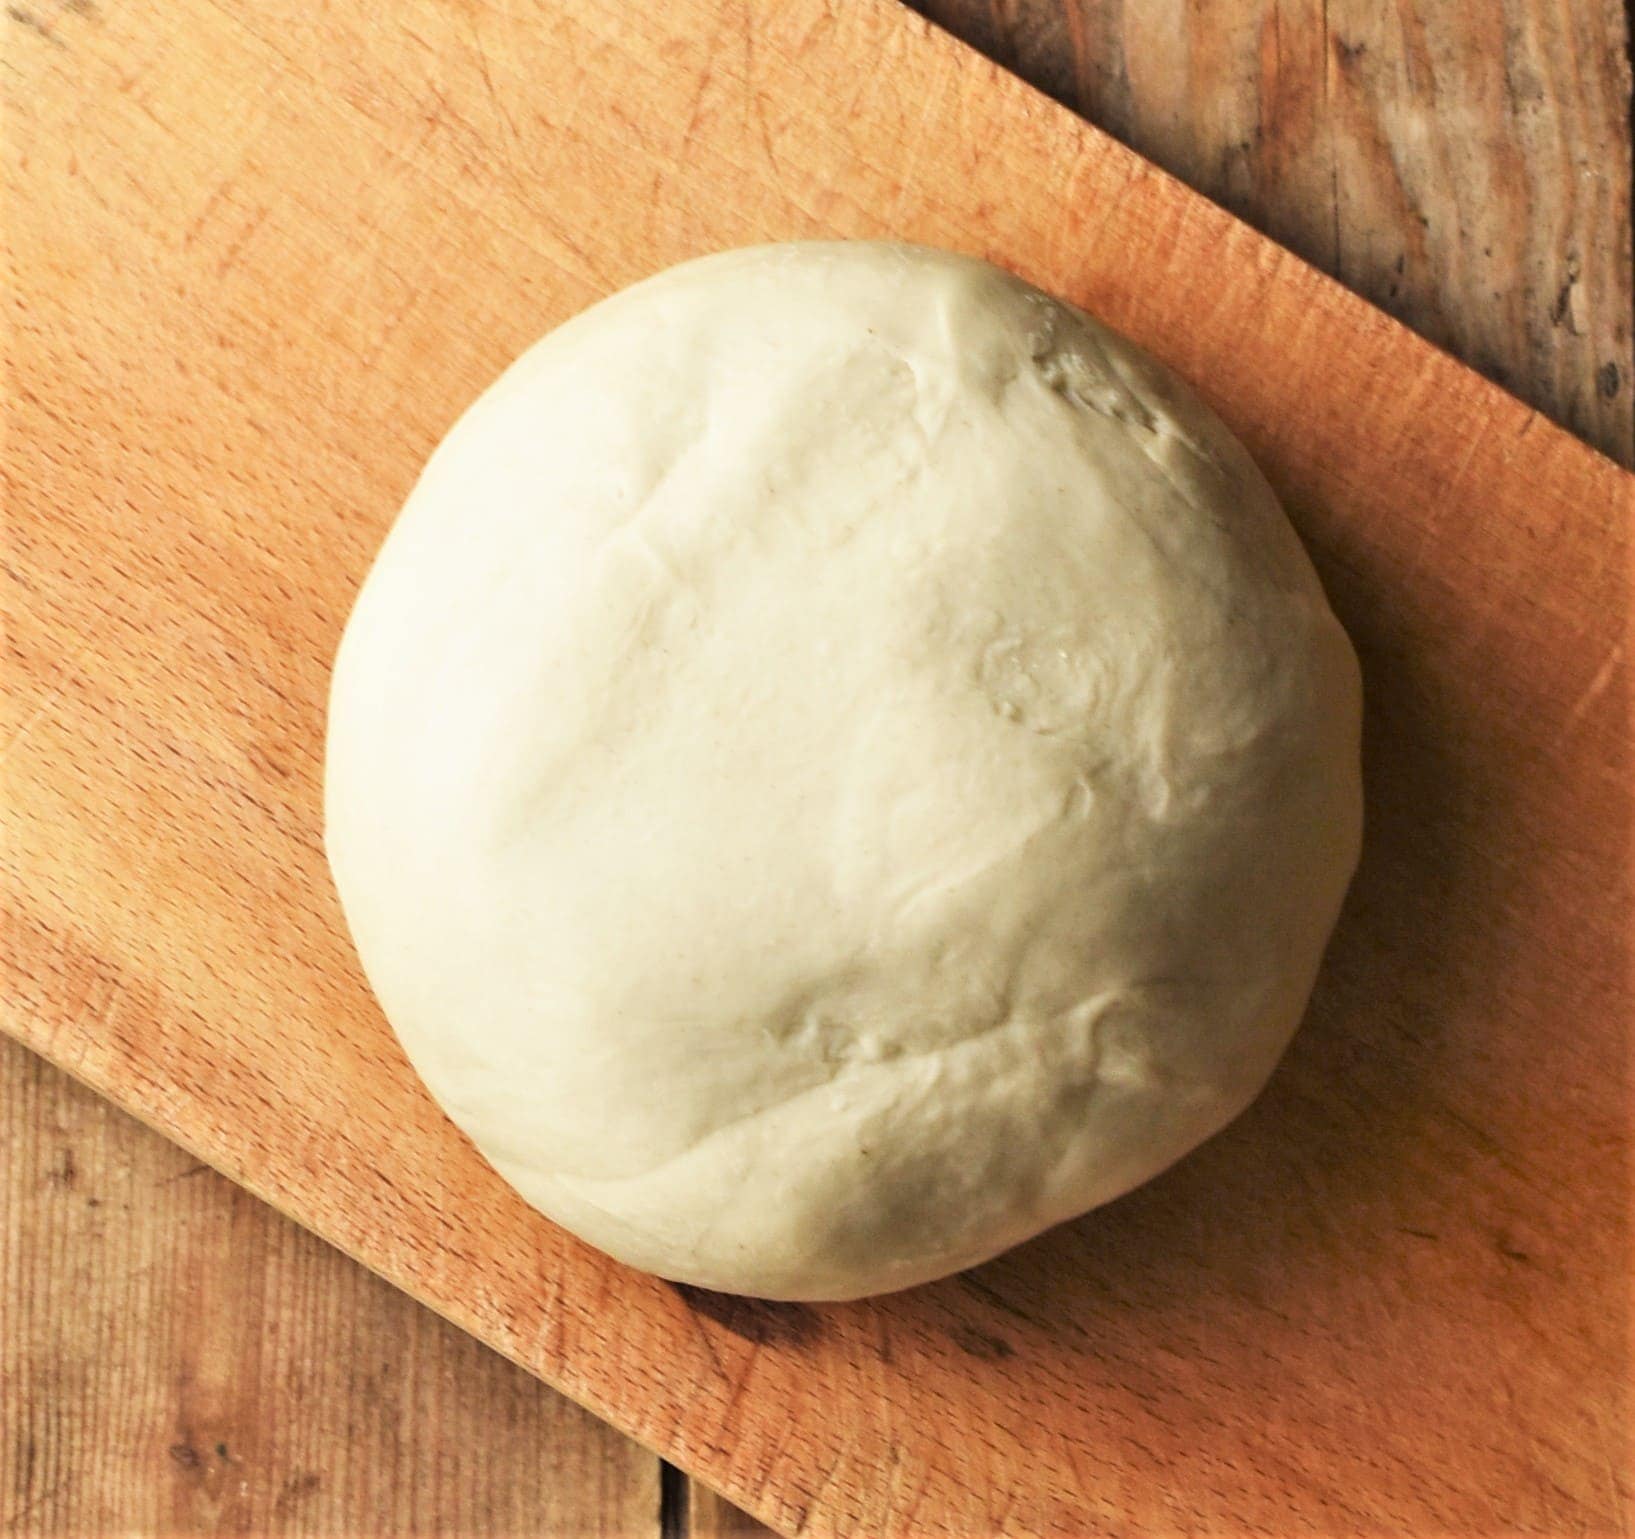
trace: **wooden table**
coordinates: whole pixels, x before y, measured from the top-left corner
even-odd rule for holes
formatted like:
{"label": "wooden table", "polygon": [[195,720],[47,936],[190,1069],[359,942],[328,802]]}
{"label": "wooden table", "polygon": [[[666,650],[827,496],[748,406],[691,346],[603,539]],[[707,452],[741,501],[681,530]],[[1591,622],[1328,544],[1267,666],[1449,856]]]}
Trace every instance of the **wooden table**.
{"label": "wooden table", "polygon": [[[717,1535],[761,1530],[630,1443],[12,1044],[0,1039],[0,1102],[6,1109],[0,1204],[5,1219],[0,1527],[36,1534],[259,1532],[281,1534]],[[1496,0],[1490,7],[1438,0],[1394,7],[1362,0],[1236,0],[1211,6],[1165,0],[1126,9],[1121,0],[934,0],[931,15],[1497,380],[1622,463],[1635,463],[1635,349],[1632,344],[1630,80],[1622,0]],[[8,9],[11,30],[49,35],[56,12],[91,0],[27,0]]]}

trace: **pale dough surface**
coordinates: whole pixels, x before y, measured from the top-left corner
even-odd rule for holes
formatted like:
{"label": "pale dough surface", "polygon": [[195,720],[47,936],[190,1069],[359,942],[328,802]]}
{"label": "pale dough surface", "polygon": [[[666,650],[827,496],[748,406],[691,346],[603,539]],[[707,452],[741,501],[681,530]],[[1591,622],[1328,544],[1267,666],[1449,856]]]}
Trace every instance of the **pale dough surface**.
{"label": "pale dough surface", "polygon": [[1221,1127],[1257,1093],[1298,1022],[1359,849],[1358,666],[1293,530],[1243,448],[1175,378],[1097,323],[986,264],[917,248],[815,242],[727,253],[668,271],[595,307],[534,346],[471,408],[431,459],[365,584],[336,661],[328,741],[326,837],[334,874],[367,974],[415,1067],[452,1118],[532,1204],[613,1256],[677,1280],[761,1296],[828,1300],[900,1288],[965,1267],[1131,1189]]}

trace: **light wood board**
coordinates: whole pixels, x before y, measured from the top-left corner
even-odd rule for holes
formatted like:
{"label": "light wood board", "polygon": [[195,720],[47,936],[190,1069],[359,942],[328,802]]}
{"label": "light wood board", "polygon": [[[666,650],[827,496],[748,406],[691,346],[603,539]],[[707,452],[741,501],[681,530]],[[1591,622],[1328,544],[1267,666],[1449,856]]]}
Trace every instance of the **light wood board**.
{"label": "light wood board", "polygon": [[[890,7],[671,5],[660,17],[576,3],[528,13],[423,0],[372,24],[360,12],[264,7],[245,17],[191,0],[165,8],[66,6],[10,42],[8,253],[18,296],[8,340],[7,1028],[488,1341],[790,1532],[1612,1528],[1627,1494],[1627,522],[1635,502],[1629,477],[1027,89]],[[1266,1099],[1234,1130],[1145,1192],[958,1281],[874,1304],[810,1311],[688,1296],[598,1259],[510,1199],[416,1089],[356,976],[321,866],[316,793],[326,663],[356,580],[425,452],[471,393],[544,326],[643,271],[721,244],[807,233],[890,234],[982,251],[1095,308],[1198,381],[1257,452],[1289,502],[1362,649],[1369,688],[1370,847],[1308,1027]]]}

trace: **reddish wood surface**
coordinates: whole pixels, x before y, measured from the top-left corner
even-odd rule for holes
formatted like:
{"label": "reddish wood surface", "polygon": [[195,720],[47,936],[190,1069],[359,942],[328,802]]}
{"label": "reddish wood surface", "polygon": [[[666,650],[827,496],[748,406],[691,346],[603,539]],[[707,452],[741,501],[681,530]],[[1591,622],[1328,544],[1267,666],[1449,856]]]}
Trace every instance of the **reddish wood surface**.
{"label": "reddish wood surface", "polygon": [[[1630,478],[1064,114],[888,8],[749,10],[695,1],[650,19],[565,4],[552,25],[422,2],[380,28],[347,13],[65,8],[11,53],[26,81],[7,148],[16,311],[10,345],[7,1027],[472,1330],[793,1532],[1614,1530],[1627,1497],[1627,840],[1626,565]],[[1361,646],[1369,684],[1370,847],[1310,1024],[1268,1096],[1243,1123],[1158,1184],[965,1279],[875,1304],[806,1311],[682,1296],[585,1252],[501,1191],[413,1085],[355,976],[314,837],[324,669],[350,592],[418,461],[465,397],[542,326],[636,273],[719,243],[817,232],[903,235],[986,252],[1096,308],[1205,385],[1283,489]]]}

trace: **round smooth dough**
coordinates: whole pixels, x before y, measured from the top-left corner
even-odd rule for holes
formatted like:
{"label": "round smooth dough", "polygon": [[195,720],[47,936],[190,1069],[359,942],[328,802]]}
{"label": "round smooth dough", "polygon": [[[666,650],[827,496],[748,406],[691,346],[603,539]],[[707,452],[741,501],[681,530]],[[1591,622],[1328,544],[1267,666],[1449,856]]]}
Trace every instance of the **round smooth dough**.
{"label": "round smooth dough", "polygon": [[328,742],[326,844],[367,975],[418,1072],[452,1118],[531,1204],[613,1256],[677,1281],[777,1299],[840,1299],[906,1287],[971,1265],[1136,1186],[1216,1131],[1257,1093],[1297,1024],[1359,850],[1358,665],[1295,534],[1243,448],[1171,374],[1084,314],[975,259],[883,243],[803,243],[730,252],[675,268],[603,302],[539,342],[470,409],[429,462],[361,592],[335,667]]}

